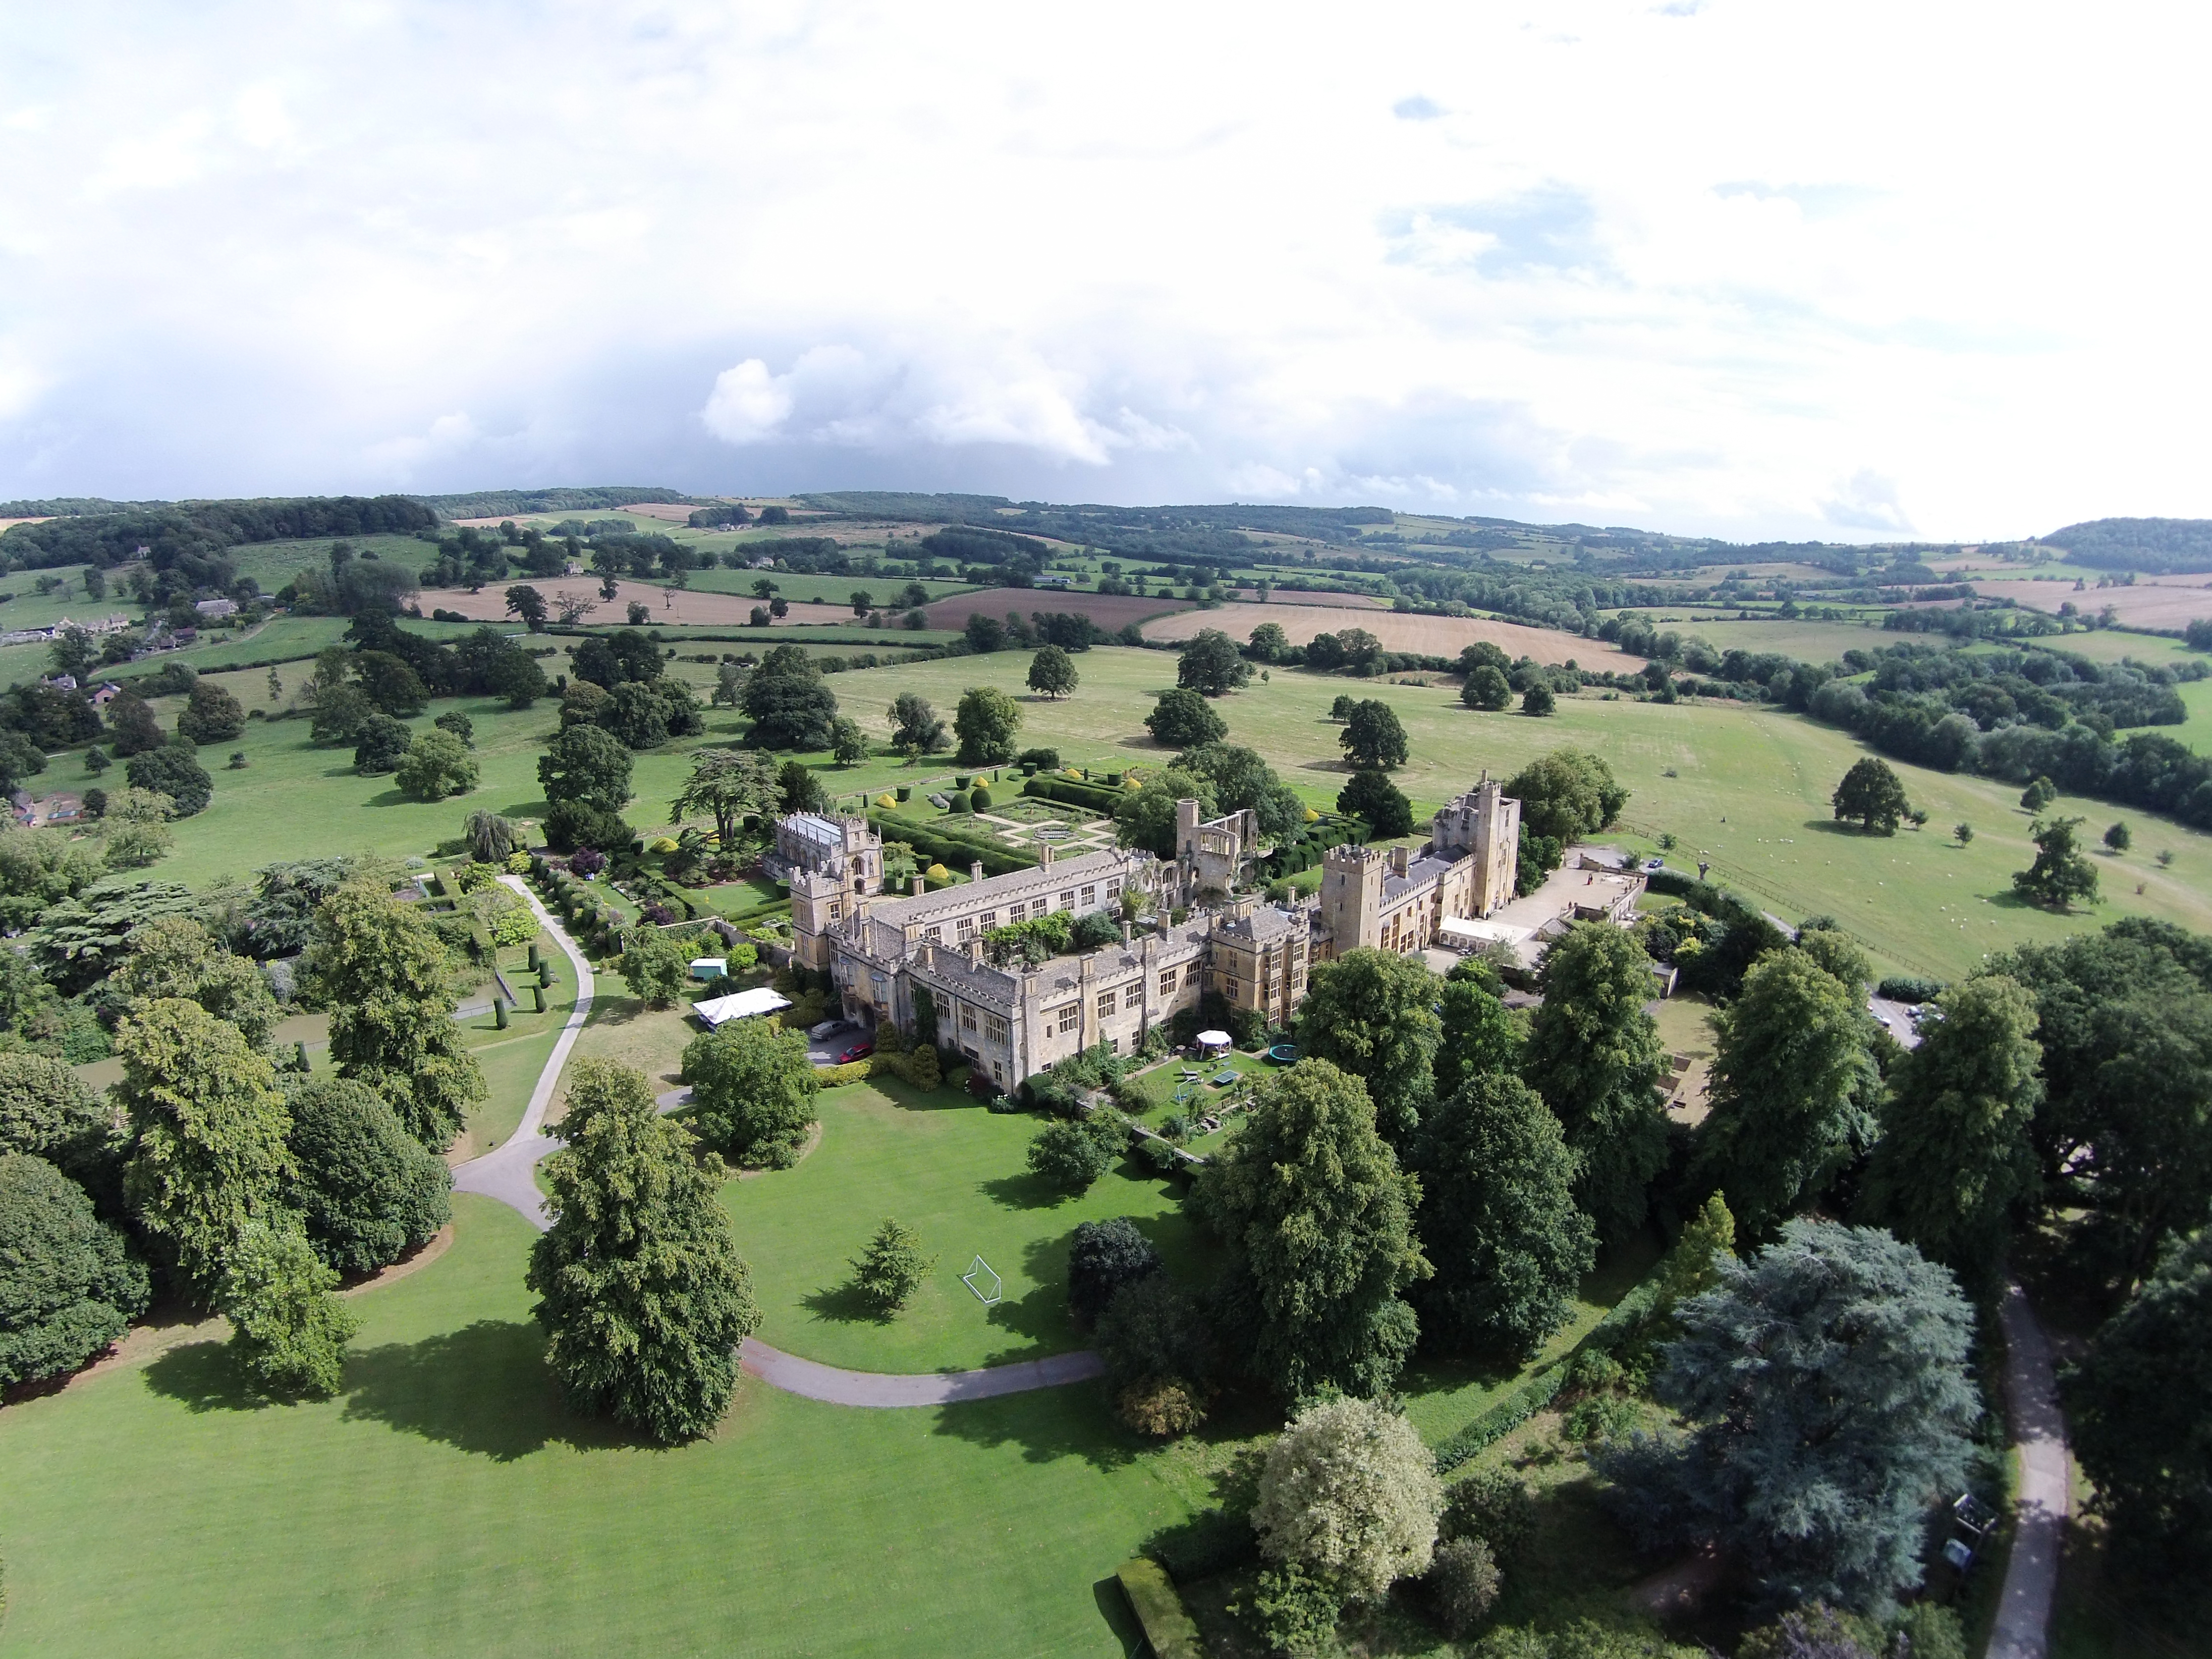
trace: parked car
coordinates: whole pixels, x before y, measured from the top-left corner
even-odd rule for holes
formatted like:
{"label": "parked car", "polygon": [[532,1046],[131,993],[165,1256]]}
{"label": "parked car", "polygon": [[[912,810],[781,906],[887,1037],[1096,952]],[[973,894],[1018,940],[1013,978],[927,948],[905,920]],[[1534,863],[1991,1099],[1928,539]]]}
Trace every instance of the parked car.
{"label": "parked car", "polygon": [[1655,857],[1646,860],[1642,867],[1645,872],[1657,872],[1665,867],[1664,859],[1661,857]]}
{"label": "parked car", "polygon": [[848,1022],[840,1017],[825,1019],[807,1029],[806,1036],[812,1041],[821,1041],[828,1038],[846,1028]]}
{"label": "parked car", "polygon": [[834,1063],[840,1065],[848,1064],[873,1054],[874,1045],[872,1040],[863,1037],[840,1047],[834,1057]]}

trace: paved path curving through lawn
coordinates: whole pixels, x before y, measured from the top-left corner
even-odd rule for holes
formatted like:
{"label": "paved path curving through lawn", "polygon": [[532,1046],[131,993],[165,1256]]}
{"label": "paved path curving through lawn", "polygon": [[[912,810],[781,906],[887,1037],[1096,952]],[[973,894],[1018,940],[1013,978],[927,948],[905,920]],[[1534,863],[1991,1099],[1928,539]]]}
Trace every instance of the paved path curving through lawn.
{"label": "paved path curving through lawn", "polygon": [[2006,1342],[2005,1386],[2021,1465],[2014,1539],[1996,1621],[1986,1652],[1987,1659],[2044,1659],[2063,1538],[2069,1508],[2069,1453],[2064,1418],[2059,1404],[2051,1350],[2023,1290],[2014,1282],[2007,1285],[2000,1314]]}
{"label": "paved path curving through lawn", "polygon": [[589,963],[560,924],[519,877],[508,875],[500,878],[528,903],[544,928],[567,956],[576,976],[576,1000],[516,1129],[502,1146],[455,1168],[455,1188],[491,1197],[514,1207],[543,1231],[550,1222],[534,1179],[535,1165],[558,1144],[543,1132],[542,1124],[562,1071],[590,1012],[596,985]]}
{"label": "paved path curving through lawn", "polygon": [[[749,1336],[739,1347],[742,1369],[781,1390],[828,1403],[865,1407],[928,1407],[1075,1383],[1103,1374],[1103,1363],[1094,1352],[1077,1352],[958,1373],[885,1374],[842,1370],[788,1354]],[[526,899],[545,930],[568,958],[577,976],[578,998],[514,1135],[504,1146],[454,1169],[454,1188],[506,1202],[542,1231],[550,1221],[533,1176],[537,1164],[560,1144],[541,1127],[558,1080],[590,1011],[595,985],[590,964],[561,925],[518,877],[501,878]],[[690,1091],[677,1088],[656,1097],[656,1105],[664,1115],[688,1103]]]}

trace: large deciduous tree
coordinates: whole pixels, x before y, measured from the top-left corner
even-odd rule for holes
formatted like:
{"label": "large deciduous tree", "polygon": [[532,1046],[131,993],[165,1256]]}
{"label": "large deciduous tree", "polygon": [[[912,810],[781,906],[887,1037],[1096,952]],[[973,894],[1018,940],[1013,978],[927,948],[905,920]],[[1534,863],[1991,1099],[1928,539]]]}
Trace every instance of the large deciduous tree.
{"label": "large deciduous tree", "polygon": [[2025,946],[1992,961],[1991,969],[2019,981],[2036,1000],[2045,1096],[2033,1129],[2045,1185],[2055,1203],[2087,1212],[2071,1239],[2082,1271],[2133,1284],[2147,1271],[2164,1236],[2197,1224],[2212,1201],[2212,942],[2168,923],[2130,917],[2103,930],[2047,946]]}
{"label": "large deciduous tree", "polygon": [[901,692],[886,712],[891,726],[891,748],[910,763],[949,746],[945,724],[926,698],[915,692]]}
{"label": "large deciduous tree", "polygon": [[469,1106],[485,1097],[486,1087],[477,1060],[465,1050],[453,1018],[456,1000],[446,949],[416,913],[373,883],[358,879],[346,884],[319,906],[307,965],[330,1010],[330,1050],[339,1075],[368,1085],[391,1103],[411,1134],[433,1152],[441,1150],[459,1130]]}
{"label": "large deciduous tree", "polygon": [[1384,840],[1410,835],[1414,828],[1411,803],[1382,771],[1361,770],[1354,772],[1335,800],[1337,811],[1364,820],[1373,839]]}
{"label": "large deciduous tree", "polygon": [[1902,783],[1887,763],[1869,756],[1855,763],[1847,771],[1832,796],[1832,814],[1838,821],[1857,822],[1867,833],[1893,836],[1911,805]]}
{"label": "large deciduous tree", "polygon": [[1310,1406],[1300,1413],[1267,1449],[1251,1518],[1263,1554],[1271,1560],[1303,1568],[1347,1601],[1379,1601],[1396,1580],[1419,1573],[1429,1565],[1445,1502],[1432,1454],[1399,1411],[1365,1399],[1338,1399]]}
{"label": "large deciduous tree", "polygon": [[2039,850],[2028,870],[2017,872],[2011,878],[2014,891],[2023,898],[2063,912],[2075,900],[2100,902],[2098,872],[2093,864],[2079,852],[2076,829],[2084,821],[2078,817],[2039,820],[2032,825],[2030,839]]}
{"label": "large deciduous tree", "polygon": [[1303,1055],[1331,1061],[1364,1085],[1381,1133],[1395,1146],[1405,1146],[1434,1092],[1433,1065],[1441,1029],[1435,1008],[1440,988],[1437,978],[1418,957],[1362,947],[1312,969],[1306,998],[1298,1010],[1297,1031]]}
{"label": "large deciduous tree", "polygon": [[1035,653],[1029,669],[1026,682],[1030,689],[1050,698],[1071,696],[1079,684],[1079,677],[1066,651],[1058,645],[1047,644]]}
{"label": "large deciduous tree", "polygon": [[143,1311],[150,1297],[145,1266],[131,1255],[121,1231],[98,1219],[87,1192],[45,1158],[0,1149],[0,1388],[70,1371],[124,1335],[130,1321]]}
{"label": "large deciduous tree", "polygon": [[1122,799],[1115,810],[1117,842],[1123,847],[1146,849],[1163,859],[1173,859],[1176,853],[1176,801],[1184,798],[1198,800],[1201,819],[1213,817],[1218,811],[1218,797],[1211,780],[1176,766],[1149,778],[1139,791]]}
{"label": "large deciduous tree", "polygon": [[2095,1507],[2110,1521],[2121,1541],[2172,1571],[2199,1571],[2212,1558],[2212,1228],[2204,1228],[2172,1244],[2134,1297],[2095,1334],[2087,1352],[2063,1379],[2078,1456],[2096,1488]]}
{"label": "large deciduous tree", "polygon": [[127,1147],[117,1109],[86,1085],[73,1067],[60,1059],[19,1049],[0,1053],[0,1152],[21,1153],[45,1159],[87,1188],[105,1216],[121,1214],[121,1166]]}
{"label": "large deciduous tree", "polygon": [[1311,1059],[1269,1085],[1237,1138],[1200,1172],[1194,1193],[1194,1206],[1227,1247],[1222,1297],[1237,1351],[1253,1372],[1291,1399],[1328,1384],[1364,1395],[1389,1386],[1413,1349],[1419,1325],[1401,1292],[1429,1271],[1413,1232],[1413,1211],[1419,1190],[1375,1127],[1374,1109],[1362,1084],[1326,1060]]}
{"label": "large deciduous tree", "polygon": [[1497,994],[1497,982],[1486,963],[1464,959],[1451,969],[1439,991],[1437,1006],[1441,1030],[1433,1063],[1436,1097],[1441,1099],[1455,1094],[1472,1079],[1495,1073],[1519,1071],[1523,1033]]}
{"label": "large deciduous tree", "polygon": [[132,756],[125,768],[127,782],[133,787],[168,796],[172,800],[171,815],[178,818],[191,817],[205,808],[212,798],[212,781],[198,762],[192,747],[173,743]]}
{"label": "large deciduous tree", "polygon": [[1595,1258],[1595,1229],[1573,1200],[1574,1157],[1566,1148],[1559,1121],[1534,1091],[1512,1075],[1478,1075],[1426,1113],[1413,1146],[1412,1165],[1422,1182],[1417,1230],[1436,1273],[1415,1292],[1425,1328],[1450,1340],[1518,1358],[1536,1347],[1571,1317],[1574,1292]]}
{"label": "large deciduous tree", "polygon": [[266,1046],[283,1012],[258,964],[224,950],[198,920],[185,916],[159,916],[147,921],[131,933],[125,956],[111,982],[131,1001],[178,997],[196,1003],[210,1014],[237,1027],[253,1047]]}
{"label": "large deciduous tree", "polygon": [[228,1252],[216,1301],[234,1328],[229,1346],[254,1384],[270,1394],[326,1398],[337,1393],[341,1383],[344,1346],[358,1328],[357,1317],[334,1293],[338,1276],[315,1252],[294,1215],[250,1221]]}
{"label": "large deciduous tree", "polygon": [[1974,1316],[1950,1274],[1883,1231],[1796,1219],[1750,1262],[1720,1262],[1718,1287],[1675,1309],[1684,1334],[1667,1346],[1655,1393],[1694,1426],[1680,1444],[1637,1443],[1605,1460],[1632,1524],[1672,1547],[1708,1540],[1750,1571],[1763,1597],[1785,1604],[1814,1600],[1860,1611],[1887,1611],[1898,1593],[1919,1583],[1929,1506],[1964,1480],[1979,1403],[1966,1368]]}
{"label": "large deciduous tree", "polygon": [[2037,1189],[2038,1169],[2030,1131],[2044,1091],[2037,1073],[2042,1050],[2034,1041],[2036,1004],[2017,981],[1993,974],[1953,987],[1936,999],[1937,1018],[1923,1025],[1920,1043],[1895,1067],[1862,1200],[1868,1215],[1978,1287],[1991,1282],[2021,1205]]}
{"label": "large deciduous tree", "polygon": [[1348,763],[1358,771],[1386,771],[1407,763],[1410,752],[1407,737],[1395,711],[1384,701],[1370,698],[1354,703],[1339,741]]}
{"label": "large deciduous tree", "polygon": [[360,1082],[325,1077],[296,1079],[286,1093],[291,1122],[287,1140],[295,1167],[285,1193],[289,1206],[300,1212],[308,1241],[320,1260],[342,1274],[374,1273],[427,1241],[451,1219],[451,1173],[442,1159],[414,1139],[384,1097]]}
{"label": "large deciduous tree", "polygon": [[1225,813],[1248,809],[1253,812],[1262,844],[1277,842],[1304,823],[1304,802],[1279,778],[1256,751],[1248,747],[1216,742],[1201,744],[1179,757],[1176,765],[1212,782],[1217,800],[1216,810]]}
{"label": "large deciduous tree", "polygon": [[1209,697],[1218,697],[1249,683],[1252,669],[1232,640],[1220,629],[1203,629],[1183,646],[1178,655],[1177,685],[1196,690]]}
{"label": "large deciduous tree", "polygon": [[618,968],[628,990],[651,1008],[664,1009],[672,1006],[690,983],[690,951],[675,936],[647,924],[630,932],[624,939]]}
{"label": "large deciduous tree", "polygon": [[1655,1024],[1644,1007],[1653,992],[1649,958],[1632,936],[1605,923],[1582,923],[1576,926],[1547,953],[1540,979],[1545,999],[1532,1019],[1522,1061],[1524,1077],[1560,1119],[1568,1146],[1580,1160],[1577,1198],[1606,1237],[1623,1237],[1643,1224],[1650,1183],[1666,1160],[1666,1126],[1658,1085],[1667,1063]]}
{"label": "large deciduous tree", "polygon": [[1071,1237],[1068,1253],[1068,1303],[1071,1314],[1079,1327],[1089,1328],[1103,1314],[1120,1290],[1164,1270],[1159,1253],[1127,1216],[1106,1220],[1079,1222]]}
{"label": "large deciduous tree", "polygon": [[289,1118],[272,1064],[234,1027],[181,998],[163,998],[139,1004],[118,1024],[115,1042],[124,1073],[114,1091],[130,1120],[135,1147],[125,1173],[126,1194],[143,1226],[173,1252],[183,1278],[202,1295],[215,1291],[232,1246],[252,1222],[269,1220],[283,1212],[283,1188],[293,1171],[286,1142]]}
{"label": "large deciduous tree", "polygon": [[691,1040],[684,1051],[682,1075],[692,1090],[692,1121],[707,1144],[740,1164],[781,1168],[792,1164],[819,1117],[816,1102],[819,1086],[802,1034],[758,1018],[733,1020]]}
{"label": "large deciduous tree", "polygon": [[1181,686],[1160,693],[1154,709],[1143,723],[1156,742],[1164,748],[1187,750],[1221,741],[1227,736],[1227,723],[1199,691]]}
{"label": "large deciduous tree", "polygon": [[772,647],[747,679],[742,693],[744,710],[752,721],[747,740],[753,747],[769,750],[817,750],[827,748],[838,706],[819,669],[801,647],[786,645]]}
{"label": "large deciduous tree", "polygon": [[1504,784],[1504,794],[1522,801],[1522,823],[1526,833],[1569,844],[1611,827],[1629,799],[1629,792],[1616,782],[1608,763],[1593,753],[1564,747],[1533,761]]}
{"label": "large deciduous tree", "polygon": [[550,1132],[566,1144],[544,1163],[551,1225],[534,1247],[526,1283],[540,1298],[534,1313],[549,1334],[548,1361],[576,1408],[611,1415],[665,1444],[708,1433],[720,1419],[735,1384],[735,1348],[760,1322],[747,1270],[715,1195],[722,1173],[716,1159],[695,1159],[690,1132],[659,1115],[645,1075],[607,1060],[586,1059],[572,1066],[567,1115]]}
{"label": "large deciduous tree", "polygon": [[1869,1106],[1879,1089],[1869,1047],[1874,1029],[1858,998],[1800,950],[1771,951],[1751,967],[1736,1001],[1714,1017],[1717,1041],[1710,1095],[1712,1108],[1701,1130],[1701,1161],[1725,1192],[1731,1212],[1753,1235],[1764,1235],[1804,1201],[1823,1192],[1835,1173],[1872,1141],[1875,1127]]}
{"label": "large deciduous tree", "polygon": [[964,691],[956,709],[953,728],[959,743],[956,760],[963,766],[1001,765],[1013,759],[1023,717],[1019,704],[1008,694],[990,687],[972,687]]}
{"label": "large deciduous tree", "polygon": [[203,680],[194,686],[178,720],[178,732],[197,745],[235,740],[243,732],[246,716],[235,697],[211,681]]}

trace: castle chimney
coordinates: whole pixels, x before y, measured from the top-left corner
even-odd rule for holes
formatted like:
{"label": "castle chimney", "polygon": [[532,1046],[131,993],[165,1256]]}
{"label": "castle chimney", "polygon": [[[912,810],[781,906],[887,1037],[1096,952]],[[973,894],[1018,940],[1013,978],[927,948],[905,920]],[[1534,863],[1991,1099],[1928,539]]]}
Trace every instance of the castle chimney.
{"label": "castle chimney", "polygon": [[980,884],[984,878],[984,866],[981,860],[971,861],[970,871],[971,883]]}
{"label": "castle chimney", "polygon": [[1041,860],[1041,867],[1048,869],[1052,866],[1054,860],[1054,848],[1050,842],[1040,842]]}
{"label": "castle chimney", "polygon": [[917,873],[911,878],[911,893],[913,896],[922,896],[926,890],[926,880],[922,874]]}
{"label": "castle chimney", "polygon": [[1121,924],[1121,932],[1123,943],[1126,945],[1132,942],[1133,932],[1132,923],[1124,920]]}
{"label": "castle chimney", "polygon": [[1390,863],[1394,873],[1402,878],[1409,873],[1409,850],[1401,845],[1390,849]]}
{"label": "castle chimney", "polygon": [[980,937],[971,934],[967,945],[967,955],[969,965],[972,968],[979,968],[981,964],[981,945]]}

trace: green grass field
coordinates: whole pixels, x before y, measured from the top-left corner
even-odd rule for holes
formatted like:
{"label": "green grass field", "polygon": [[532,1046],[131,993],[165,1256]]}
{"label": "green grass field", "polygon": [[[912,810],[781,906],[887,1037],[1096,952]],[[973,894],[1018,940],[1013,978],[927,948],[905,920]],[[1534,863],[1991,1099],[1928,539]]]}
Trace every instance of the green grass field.
{"label": "green grass field", "polygon": [[[1913,799],[1933,815],[1928,830],[1871,839],[1836,827],[1827,799],[1841,774],[1865,751],[1847,734],[1786,713],[1725,703],[1662,705],[1573,696],[1548,720],[1466,711],[1448,686],[1412,688],[1285,670],[1218,704],[1234,740],[1255,746],[1313,805],[1330,805],[1346,776],[1327,707],[1345,690],[1389,702],[1408,729],[1413,758],[1398,781],[1425,815],[1488,771],[1508,775],[1536,755],[1570,744],[1604,755],[1632,791],[1622,833],[1647,851],[1662,830],[1679,837],[1678,866],[1709,860],[1717,878],[1737,884],[1786,920],[1833,914],[1888,967],[1951,977],[2014,942],[2056,938],[2126,914],[2157,915],[2212,931],[2212,840],[2172,823],[2091,800],[2062,798],[2057,810],[2085,817],[2093,833],[2124,816],[2136,827],[2136,852],[2123,859],[2100,858],[2106,903],[2063,917],[2021,905],[2011,897],[2008,877],[2033,857],[2015,791],[1989,781],[1895,764]],[[550,702],[518,715],[491,699],[460,700],[475,724],[483,785],[471,796],[428,805],[404,800],[388,779],[356,776],[347,751],[312,747],[304,720],[252,721],[240,742],[250,765],[240,773],[220,769],[227,744],[205,752],[217,787],[210,809],[177,826],[177,849],[161,872],[189,882],[246,873],[272,859],[368,850],[402,855],[425,854],[477,805],[525,817],[543,814],[534,764],[557,719]],[[1079,655],[1080,694],[1053,702],[1026,693],[1024,652],[919,662],[831,677],[841,707],[884,744],[892,697],[915,690],[949,717],[966,686],[993,684],[1023,700],[1022,744],[1054,744],[1071,763],[1114,767],[1167,759],[1140,725],[1158,692],[1173,684],[1169,653],[1103,647]],[[950,772],[949,757],[912,769],[881,754],[849,769],[812,756],[832,793],[849,800]],[[642,830],[659,823],[688,766],[687,746],[638,757],[629,820]],[[730,743],[743,726],[730,710],[709,710],[708,743]],[[266,704],[265,672],[238,676],[240,699]],[[64,758],[41,782],[70,787],[82,769]],[[1964,819],[1978,831],[1970,848],[1956,847],[1948,829]],[[2176,854],[2170,869],[2152,860],[2161,847]]]}
{"label": "green grass field", "polygon": [[363,1322],[338,1400],[306,1406],[257,1407],[241,1395],[222,1348],[196,1342],[0,1412],[1,1538],[9,1601],[0,1652],[37,1656],[253,1653],[1121,1655],[1133,1650],[1120,1604],[1096,1588],[1151,1530],[1186,1513],[1185,1456],[1144,1450],[1111,1423],[1098,1390],[1085,1386],[939,1410],[858,1411],[811,1403],[750,1381],[713,1440],[662,1451],[565,1412],[546,1372],[522,1277],[532,1231],[491,1200],[460,1195],[454,1246],[425,1270],[356,1299]]}
{"label": "green grass field", "polygon": [[[1026,1114],[996,1115],[950,1088],[921,1096],[893,1080],[830,1090],[821,1097],[822,1143],[793,1170],[749,1177],[723,1188],[740,1246],[754,1266],[766,1341],[814,1359],[857,1369],[896,1371],[957,1370],[1063,1352],[1083,1346],[1065,1310],[1067,1238],[1079,1222],[1131,1215],[1180,1275],[1201,1279],[1202,1246],[1168,1182],[1139,1175],[1126,1160],[1079,1199],[1056,1194],[1026,1170],[1024,1155],[1042,1120]],[[891,1215],[918,1230],[938,1266],[908,1308],[890,1322],[878,1321],[849,1291],[849,1258],[860,1255],[882,1219]],[[1003,1279],[1001,1304],[987,1309],[959,1279],[979,1253]]]}
{"label": "green grass field", "polygon": [[[1680,838],[1676,865],[1710,860],[1716,878],[1737,884],[1787,921],[1833,914],[1888,967],[1951,977],[1971,969],[1986,953],[2024,940],[2053,939],[2129,914],[2156,915],[2212,931],[2212,839],[2174,823],[2086,799],[2062,797],[2056,810],[2085,817],[2093,833],[2124,816],[2136,828],[2136,852],[2122,860],[2099,858],[2106,903],[2063,917],[2021,905],[2010,895],[2009,877],[2033,857],[2015,790],[1992,781],[1893,763],[1913,799],[1933,815],[1928,830],[1882,839],[1844,831],[1833,823],[1828,798],[1845,769],[1867,751],[1848,734],[1783,712],[1726,703],[1662,705],[1572,696],[1547,720],[1466,711],[1449,686],[1408,687],[1284,670],[1218,704],[1235,741],[1256,747],[1312,805],[1330,805],[1346,776],[1326,709],[1344,691],[1389,702],[1407,728],[1413,759],[1397,780],[1425,815],[1488,771],[1509,775],[1537,754],[1569,744],[1601,754],[1633,792],[1622,823],[1629,841],[1648,851],[1662,830]],[[1101,647],[1076,659],[1084,683],[1077,696],[1056,703],[1028,697],[1025,653],[1008,653],[851,672],[833,680],[842,702],[880,739],[889,730],[883,709],[900,690],[916,690],[948,713],[965,684],[991,684],[1025,699],[1022,743],[1054,743],[1073,763],[1122,765],[1165,758],[1140,726],[1158,691],[1173,684],[1168,654]],[[876,789],[900,770],[878,763],[836,776],[837,787]],[[1978,831],[1971,847],[1957,848],[1948,829],[1964,819]],[[2173,866],[2162,870],[2151,857],[2161,847],[2175,852]]]}

